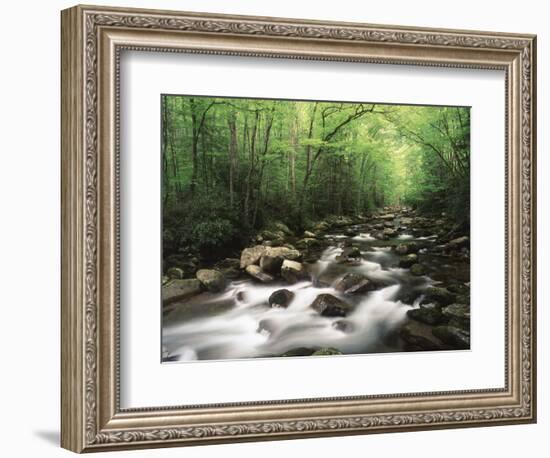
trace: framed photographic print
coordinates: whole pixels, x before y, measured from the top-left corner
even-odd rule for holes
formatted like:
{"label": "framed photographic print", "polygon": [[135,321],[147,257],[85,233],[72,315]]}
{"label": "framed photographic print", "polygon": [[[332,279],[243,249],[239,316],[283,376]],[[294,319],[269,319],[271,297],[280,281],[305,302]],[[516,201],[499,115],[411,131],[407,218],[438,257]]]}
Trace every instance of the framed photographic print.
{"label": "framed photographic print", "polygon": [[529,35],[83,6],[62,11],[62,447],[79,452],[534,422],[536,418],[535,233],[536,39]]}

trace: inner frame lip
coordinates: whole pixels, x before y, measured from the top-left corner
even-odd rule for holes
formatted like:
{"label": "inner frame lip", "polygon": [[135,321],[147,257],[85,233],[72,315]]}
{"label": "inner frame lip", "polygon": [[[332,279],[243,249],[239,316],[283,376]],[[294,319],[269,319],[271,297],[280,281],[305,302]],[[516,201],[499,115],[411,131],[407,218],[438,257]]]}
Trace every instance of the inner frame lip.
{"label": "inner frame lip", "polygon": [[[504,373],[504,388],[494,388],[402,393],[375,395],[363,395],[303,398],[276,400],[246,401],[149,407],[139,407],[121,408],[120,403],[120,323],[119,268],[116,272],[116,333],[116,368],[115,372],[116,382],[115,401],[117,414],[136,414],[162,411],[183,413],[187,411],[234,408],[238,410],[258,407],[275,408],[284,406],[285,410],[294,405],[298,407],[309,405],[320,408],[334,406],[342,407],[345,403],[356,406],[361,402],[371,406],[373,401],[390,401],[409,404],[414,397],[419,401],[427,402],[451,399],[463,404],[468,399],[486,398],[491,401],[495,397],[486,395],[495,394],[509,398],[513,395],[510,379],[510,354],[507,342],[509,342],[509,292],[505,292]],[[459,62],[453,61],[421,61],[390,57],[389,58],[328,55],[307,55],[290,53],[223,50],[189,48],[184,46],[179,47],[160,47],[155,45],[127,44],[117,42],[113,45],[115,73],[115,118],[116,192],[116,204],[117,220],[120,221],[120,191],[118,182],[120,163],[120,61],[124,51],[248,57],[293,60],[345,62],[344,63],[393,65],[419,67],[449,68],[503,71],[505,83],[505,180],[506,184],[505,201],[505,215],[508,214],[509,201],[508,196],[508,153],[509,147],[507,139],[509,134],[508,119],[508,108],[510,65],[502,63]],[[508,290],[508,270],[509,246],[508,225],[505,224],[505,286]],[[259,97],[235,97],[200,95],[201,97],[240,98],[267,100],[324,101],[316,99],[271,98]],[[120,225],[116,226],[116,238],[117,264],[120,258]],[[380,103],[380,105],[450,106],[454,105],[391,103]],[[510,61],[511,50],[504,49],[501,55],[509,57],[505,61]],[[352,101],[342,103],[376,103],[368,102]],[[455,105],[459,107],[472,108],[467,105]],[[488,50],[473,48],[476,52]],[[345,44],[358,45],[356,41]],[[392,46],[381,42],[380,46]],[[160,95],[173,95],[168,92]],[[340,102],[333,100],[326,100],[330,102]],[[459,394],[461,401],[456,398]],[[492,406],[493,401],[487,405]]]}

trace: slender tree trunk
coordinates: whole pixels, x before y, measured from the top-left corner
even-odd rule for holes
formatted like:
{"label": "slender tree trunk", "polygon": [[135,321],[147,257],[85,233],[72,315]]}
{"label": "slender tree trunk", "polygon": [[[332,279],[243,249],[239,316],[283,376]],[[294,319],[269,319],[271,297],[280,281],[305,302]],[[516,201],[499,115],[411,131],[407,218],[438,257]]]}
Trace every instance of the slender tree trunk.
{"label": "slender tree trunk", "polygon": [[261,189],[264,173],[265,167],[265,163],[262,163],[258,177],[258,187],[255,201],[254,205],[254,209],[252,219],[252,227],[255,227],[257,219],[257,217],[260,201],[262,200],[262,196]]}
{"label": "slender tree trunk", "polygon": [[237,150],[237,140],[236,119],[235,112],[231,111],[228,118],[228,127],[230,132],[229,155],[229,190],[230,204],[232,208],[234,205],[234,189],[235,167],[236,158]]}
{"label": "slender tree trunk", "polygon": [[296,195],[296,152],[298,141],[297,142],[298,128],[297,123],[298,121],[295,113],[291,130],[291,147],[289,151],[289,158],[288,156],[289,164],[289,171],[290,189],[293,197],[297,196]]}
{"label": "slender tree trunk", "polygon": [[174,186],[174,199],[177,204],[179,199],[180,191],[179,174],[179,170],[177,158],[177,150],[175,146],[175,112],[174,108],[171,112],[171,116],[167,116],[167,128],[169,132],[168,135],[169,147],[171,154],[171,159],[172,171]]}
{"label": "slender tree trunk", "polygon": [[211,165],[209,168],[209,158],[207,152],[206,138],[203,133],[199,138],[200,138],[202,157],[202,171],[204,188],[207,193],[210,187],[210,182],[212,178],[212,174],[210,174],[210,180],[209,178],[208,169],[212,170]]}
{"label": "slender tree trunk", "polygon": [[365,172],[367,155],[364,152],[361,158],[361,162],[358,182],[359,184],[357,191],[357,196],[356,209],[357,213],[362,212],[362,198],[364,182],[364,176]]}
{"label": "slender tree trunk", "polygon": [[[299,212],[300,218],[303,218],[303,213],[305,198],[308,186],[309,181],[312,171],[313,166],[312,159],[312,149],[311,144],[308,144],[306,148],[306,168],[304,177],[303,181],[302,192],[300,197],[299,206]],[[311,140],[313,137],[314,127],[314,123],[316,115],[318,104],[316,101],[311,114],[307,140]]]}
{"label": "slender tree trunk", "polygon": [[[199,115],[197,104],[194,98],[189,98],[192,126],[192,172],[191,185],[190,187],[192,196],[195,192],[198,180],[198,144],[205,122],[207,114],[211,107],[218,103],[212,100],[205,109]],[[183,97],[182,102],[183,104]]]}
{"label": "slender tree trunk", "polygon": [[255,119],[250,141],[249,160],[249,167],[247,175],[245,196],[244,207],[244,220],[249,223],[250,203],[251,194],[252,186],[252,180],[253,174],[255,167],[255,149],[256,135],[260,116],[260,112],[256,111],[255,115]]}
{"label": "slender tree trunk", "polygon": [[192,173],[191,182],[190,186],[191,194],[194,195],[196,188],[197,183],[198,163],[198,136],[199,132],[198,125],[195,102],[193,98],[190,98],[189,101],[191,110],[192,130]]}
{"label": "slender tree trunk", "polygon": [[168,167],[167,151],[168,141],[167,109],[167,99],[164,95],[162,98],[162,166],[163,198],[163,208],[165,208],[168,202],[169,190]]}
{"label": "slender tree trunk", "polygon": [[255,227],[257,219],[257,215],[260,202],[262,198],[261,190],[263,179],[265,169],[267,161],[265,157],[267,153],[269,145],[270,136],[272,129],[274,116],[273,115],[273,109],[270,117],[267,121],[264,136],[264,145],[260,160],[261,164],[257,187],[257,193],[252,221],[252,227]]}

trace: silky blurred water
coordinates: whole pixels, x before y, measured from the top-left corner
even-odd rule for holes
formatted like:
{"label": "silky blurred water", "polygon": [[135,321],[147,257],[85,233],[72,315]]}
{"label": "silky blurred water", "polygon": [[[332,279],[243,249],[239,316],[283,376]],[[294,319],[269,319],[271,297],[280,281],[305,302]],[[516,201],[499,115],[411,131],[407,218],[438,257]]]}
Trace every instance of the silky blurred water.
{"label": "silky blurred water", "polygon": [[[369,233],[362,233],[351,238],[361,250],[362,259],[352,264],[341,264],[336,262],[336,258],[342,251],[341,240],[349,238],[342,234],[332,234],[327,237],[335,243],[325,249],[317,262],[307,265],[314,281],[305,281],[292,285],[283,283],[259,284],[247,279],[233,282],[222,294],[205,293],[193,299],[205,313],[192,316],[175,312],[165,318],[162,338],[164,359],[170,361],[212,360],[278,356],[290,350],[301,347],[317,349],[331,346],[346,354],[400,351],[399,340],[390,338],[392,332],[405,320],[407,310],[418,305],[418,298],[422,291],[432,283],[431,278],[411,276],[408,269],[395,268],[397,256],[389,247],[374,246],[376,241]],[[376,282],[390,285],[365,294],[345,295],[333,288],[335,282],[348,272],[361,274]],[[310,305],[319,294],[331,294],[351,304],[354,310],[345,317],[327,317],[319,315]],[[268,297],[282,287],[295,293],[287,308],[268,306]],[[412,236],[403,233],[396,240],[411,240]],[[416,303],[408,299],[415,296]]]}

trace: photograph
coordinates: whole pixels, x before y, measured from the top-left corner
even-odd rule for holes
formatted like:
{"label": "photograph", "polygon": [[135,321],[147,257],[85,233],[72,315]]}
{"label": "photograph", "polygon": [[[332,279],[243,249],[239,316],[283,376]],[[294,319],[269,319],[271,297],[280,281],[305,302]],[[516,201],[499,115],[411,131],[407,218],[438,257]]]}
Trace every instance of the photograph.
{"label": "photograph", "polygon": [[[546,157],[537,158],[537,73],[538,32],[544,31],[542,16],[527,5],[524,21],[516,9],[494,16],[495,2],[473,16],[468,8],[457,9],[451,21],[429,8],[392,7],[390,18],[381,6],[340,5],[330,14],[291,2],[296,11],[284,7],[229,10],[223,2],[207,7],[203,2],[183,11],[100,5],[63,5],[60,21],[44,10],[39,16],[53,51],[42,55],[61,65],[51,74],[56,90],[33,91],[45,100],[31,107],[53,109],[59,94],[59,116],[38,116],[45,135],[28,136],[28,121],[7,151],[20,151],[21,138],[32,142],[36,166],[9,167],[12,191],[22,188],[15,170],[22,170],[38,184],[51,165],[54,182],[45,186],[60,212],[57,257],[60,280],[45,283],[58,286],[60,309],[58,326],[34,320],[59,348],[57,378],[35,403],[56,401],[47,412],[58,424],[60,447],[79,453],[198,446],[211,450],[253,442],[324,438],[343,442],[343,436],[373,435],[361,443],[388,448],[382,433],[410,433],[465,434],[474,426],[502,434],[503,429],[486,427],[537,423],[540,376],[537,299],[543,273],[538,268],[545,239],[537,236],[543,216],[536,180]],[[43,205],[36,211],[13,195],[18,230],[25,225],[35,232],[23,245],[52,250],[52,243],[27,243],[38,234],[35,223],[56,212]],[[534,451],[540,443],[532,425],[510,443],[488,439],[502,451]],[[62,150],[58,164],[43,153],[48,134]],[[21,246],[8,237],[18,263],[38,258],[21,255]],[[471,449],[456,449],[461,456],[474,453],[476,441],[463,440]],[[15,109],[21,111],[21,91],[13,90]],[[35,436],[51,435],[48,428],[36,429]],[[49,266],[33,282],[56,270]],[[46,194],[32,191],[32,203]],[[25,287],[14,288],[16,303]],[[444,447],[450,436],[438,438]]]}
{"label": "photograph", "polygon": [[160,161],[162,187],[162,362],[284,357],[312,357],[397,352],[469,350],[470,346],[470,106],[393,105],[373,102],[263,99],[164,94],[160,98]]}

